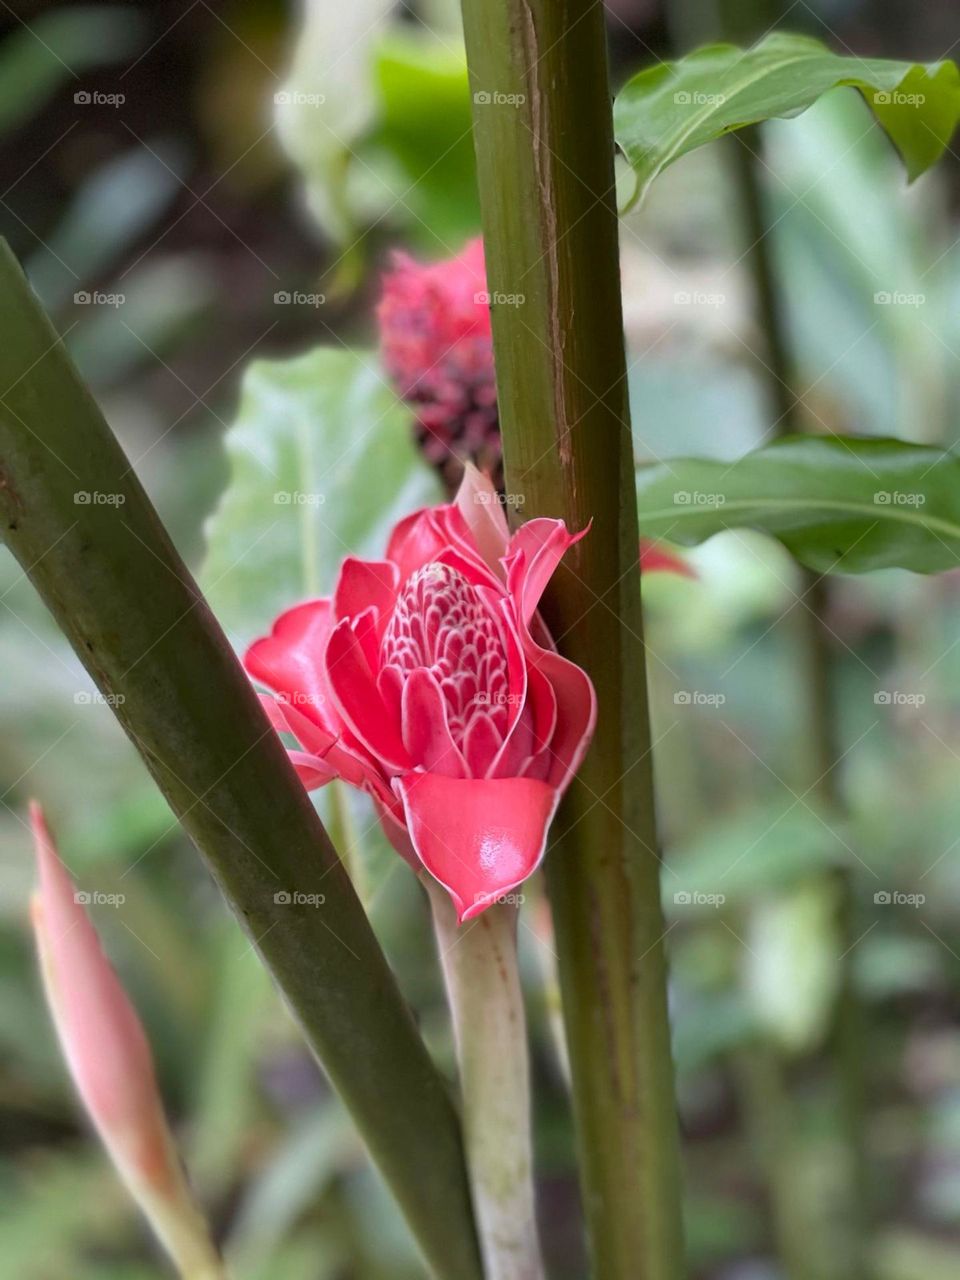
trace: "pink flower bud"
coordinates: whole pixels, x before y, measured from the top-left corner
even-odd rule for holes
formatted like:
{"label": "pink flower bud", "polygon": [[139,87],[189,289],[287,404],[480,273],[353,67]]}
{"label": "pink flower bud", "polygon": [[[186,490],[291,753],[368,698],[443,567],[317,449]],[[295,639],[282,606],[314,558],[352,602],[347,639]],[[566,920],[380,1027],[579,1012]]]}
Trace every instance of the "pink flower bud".
{"label": "pink flower bud", "polygon": [[392,269],[384,277],[382,298],[378,308],[383,363],[399,395],[414,406],[418,425],[418,441],[427,459],[451,479],[458,461],[470,460],[496,471],[501,455],[490,314],[482,241],[477,237],[450,259],[423,265],[402,252],[394,254]]}
{"label": "pink flower bud", "polygon": [[[476,237],[452,258],[424,265],[403,253],[395,253],[391,270],[384,275],[382,297],[378,307],[382,360],[398,394],[416,410],[418,443],[426,459],[439,470],[452,494],[462,477],[462,464],[469,460],[493,477],[497,488],[502,489],[502,459],[490,309],[482,238]],[[640,540],[641,566],[645,572],[667,571],[690,577],[695,576],[689,565],[671,549],[659,543]]]}
{"label": "pink flower bud", "polygon": [[161,1103],[150,1049],[141,1022],[103,951],[94,928],[59,857],[39,805],[29,807],[41,887],[30,905],[47,998],[64,1055],[82,1102],[96,1128],[119,1175],[182,1272],[198,1279],[222,1276],[223,1272],[205,1223],[190,1195]]}

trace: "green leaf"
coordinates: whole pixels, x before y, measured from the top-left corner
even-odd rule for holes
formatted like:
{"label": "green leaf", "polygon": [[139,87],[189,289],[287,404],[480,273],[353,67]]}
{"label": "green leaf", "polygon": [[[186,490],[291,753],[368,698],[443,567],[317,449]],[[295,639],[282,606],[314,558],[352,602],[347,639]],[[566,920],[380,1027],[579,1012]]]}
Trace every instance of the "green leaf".
{"label": "green leaf", "polygon": [[377,51],[375,75],[380,101],[379,120],[369,139],[370,148],[383,148],[400,170],[396,196],[401,196],[399,213],[409,215],[408,233],[435,252],[448,252],[465,237],[478,230],[480,224],[471,115],[471,102],[465,58],[459,45],[424,37],[418,32],[391,30]]}
{"label": "green leaf", "polygon": [[344,198],[342,175],[355,145],[374,119],[376,107],[372,75],[371,50],[392,9],[392,0],[355,0],[349,5],[332,6],[313,4],[306,6],[304,20],[287,80],[275,98],[277,131],[284,149],[300,170],[305,181],[308,205],[324,230],[338,244],[346,243],[355,232],[353,214]]}
{"label": "green leaf", "polygon": [[391,527],[401,516],[439,499],[437,482],[418,456],[410,434],[408,412],[386,384],[374,353],[319,348],[292,359],[254,362],[245,374],[237,418],[225,437],[231,472],[229,485],[207,528],[208,556],[202,579],[216,614],[236,643],[245,643],[268,628],[277,613],[306,598],[331,592],[340,562],[349,554],[382,557]]}
{"label": "green leaf", "polygon": [[829,437],[789,437],[751,453],[732,463],[703,459],[675,459],[639,471],[637,483],[641,534],[691,546],[724,529],[747,527],[774,535],[800,562],[817,571],[857,573],[894,566],[928,574],[960,566],[960,459],[939,449],[895,440],[833,436]]}
{"label": "green leaf", "polygon": [[617,97],[614,109],[616,139],[638,178],[631,202],[642,198],[655,178],[672,162],[696,148],[727,133],[764,120],[797,116],[825,93],[842,85],[858,88],[904,160],[911,181],[931,166],[944,151],[960,118],[960,73],[952,61],[925,65],[836,54],[816,39],[777,31],[747,50],[728,44],[708,45],[677,61],[659,64],[632,77]]}

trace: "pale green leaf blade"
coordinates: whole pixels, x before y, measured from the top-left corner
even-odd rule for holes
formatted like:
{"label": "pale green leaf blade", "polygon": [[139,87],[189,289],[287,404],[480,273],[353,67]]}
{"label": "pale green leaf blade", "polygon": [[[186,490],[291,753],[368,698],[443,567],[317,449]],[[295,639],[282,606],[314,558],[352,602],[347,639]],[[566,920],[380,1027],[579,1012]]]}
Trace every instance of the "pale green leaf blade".
{"label": "pale green leaf blade", "polygon": [[202,581],[219,619],[238,645],[267,630],[277,613],[305,599],[331,593],[340,562],[349,554],[381,558],[392,526],[401,517],[440,498],[436,481],[417,453],[411,437],[409,413],[388,386],[375,353],[319,348],[291,359],[254,362],[245,375],[237,418],[225,437],[231,472],[228,487],[207,528],[208,556]]}
{"label": "pale green leaf blade", "polygon": [[677,61],[658,64],[635,75],[618,94],[614,108],[616,141],[638,176],[634,198],[639,200],[662,170],[686,153],[729,132],[767,119],[797,116],[833,88],[848,86],[858,88],[900,153],[911,180],[931,166],[946,148],[960,117],[960,72],[952,61],[924,65],[892,60],[839,55],[812,37],[775,32],[747,50],[728,44],[708,45]]}

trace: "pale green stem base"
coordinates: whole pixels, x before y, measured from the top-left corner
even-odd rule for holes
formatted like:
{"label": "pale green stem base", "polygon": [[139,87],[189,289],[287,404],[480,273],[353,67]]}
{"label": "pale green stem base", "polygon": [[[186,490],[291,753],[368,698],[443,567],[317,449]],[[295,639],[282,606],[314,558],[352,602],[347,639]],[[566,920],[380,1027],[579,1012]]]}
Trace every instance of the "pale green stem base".
{"label": "pale green stem base", "polygon": [[469,1175],[486,1280],[544,1280],[544,1272],[536,1226],[531,1133],[529,1063],[523,1001],[517,963],[517,906],[497,903],[459,928],[450,896],[437,882],[425,877],[454,1028],[460,1072],[464,1135]]}

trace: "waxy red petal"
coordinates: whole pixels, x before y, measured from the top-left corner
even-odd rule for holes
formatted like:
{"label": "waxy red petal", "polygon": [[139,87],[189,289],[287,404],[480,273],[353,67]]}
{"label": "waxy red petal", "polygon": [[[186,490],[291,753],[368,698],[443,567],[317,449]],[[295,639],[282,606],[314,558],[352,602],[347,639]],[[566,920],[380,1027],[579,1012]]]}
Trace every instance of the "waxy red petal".
{"label": "waxy red petal", "polygon": [[503,580],[504,574],[501,562],[507,551],[510,535],[499,494],[489,478],[467,461],[465,465],[464,475],[456,496],[455,505],[463,518],[482,558],[493,574]]}
{"label": "waxy red petal", "polygon": [[349,619],[337,624],[330,634],[325,655],[326,674],[336,708],[354,736],[377,759],[396,772],[410,767],[410,759],[401,739],[398,725],[387,717],[385,706],[362,646],[352,628]]}
{"label": "waxy red petal", "polygon": [[259,639],[249,647],[244,657],[244,666],[250,675],[282,696],[286,702],[294,704],[303,715],[323,728],[331,728],[325,709],[328,694],[322,676],[322,658],[333,623],[330,599],[320,599],[296,606],[278,617],[269,636]]}
{"label": "waxy red petal", "polygon": [[407,828],[414,848],[424,868],[451,892],[460,922],[473,918],[502,896],[511,892],[535,870],[544,853],[548,827],[560,795],[554,787],[524,777],[498,780],[453,779],[425,773],[411,773],[395,779],[393,784],[403,801]]}
{"label": "waxy red petal", "polygon": [[384,625],[393,607],[400,582],[398,566],[390,561],[367,561],[348,556],[342,563],[333,598],[333,614],[337,621],[360,614],[371,607],[377,608],[380,630]]}
{"label": "waxy red petal", "polygon": [[693,579],[697,577],[696,572],[690,564],[678,554],[664,544],[656,541],[640,539],[640,563],[642,572],[656,572],[661,571],[670,572]]}
{"label": "waxy red petal", "polygon": [[523,525],[511,540],[507,557],[508,587],[515,600],[519,615],[524,623],[529,623],[535,612],[546,586],[567,550],[587,534],[589,526],[578,534],[570,534],[562,520],[536,518]]}
{"label": "waxy red petal", "polygon": [[418,668],[409,674],[404,684],[401,699],[402,731],[404,744],[411,757],[429,771],[456,778],[463,778],[467,773],[463,757],[453,741],[448,724],[445,699],[433,674],[425,668]]}

